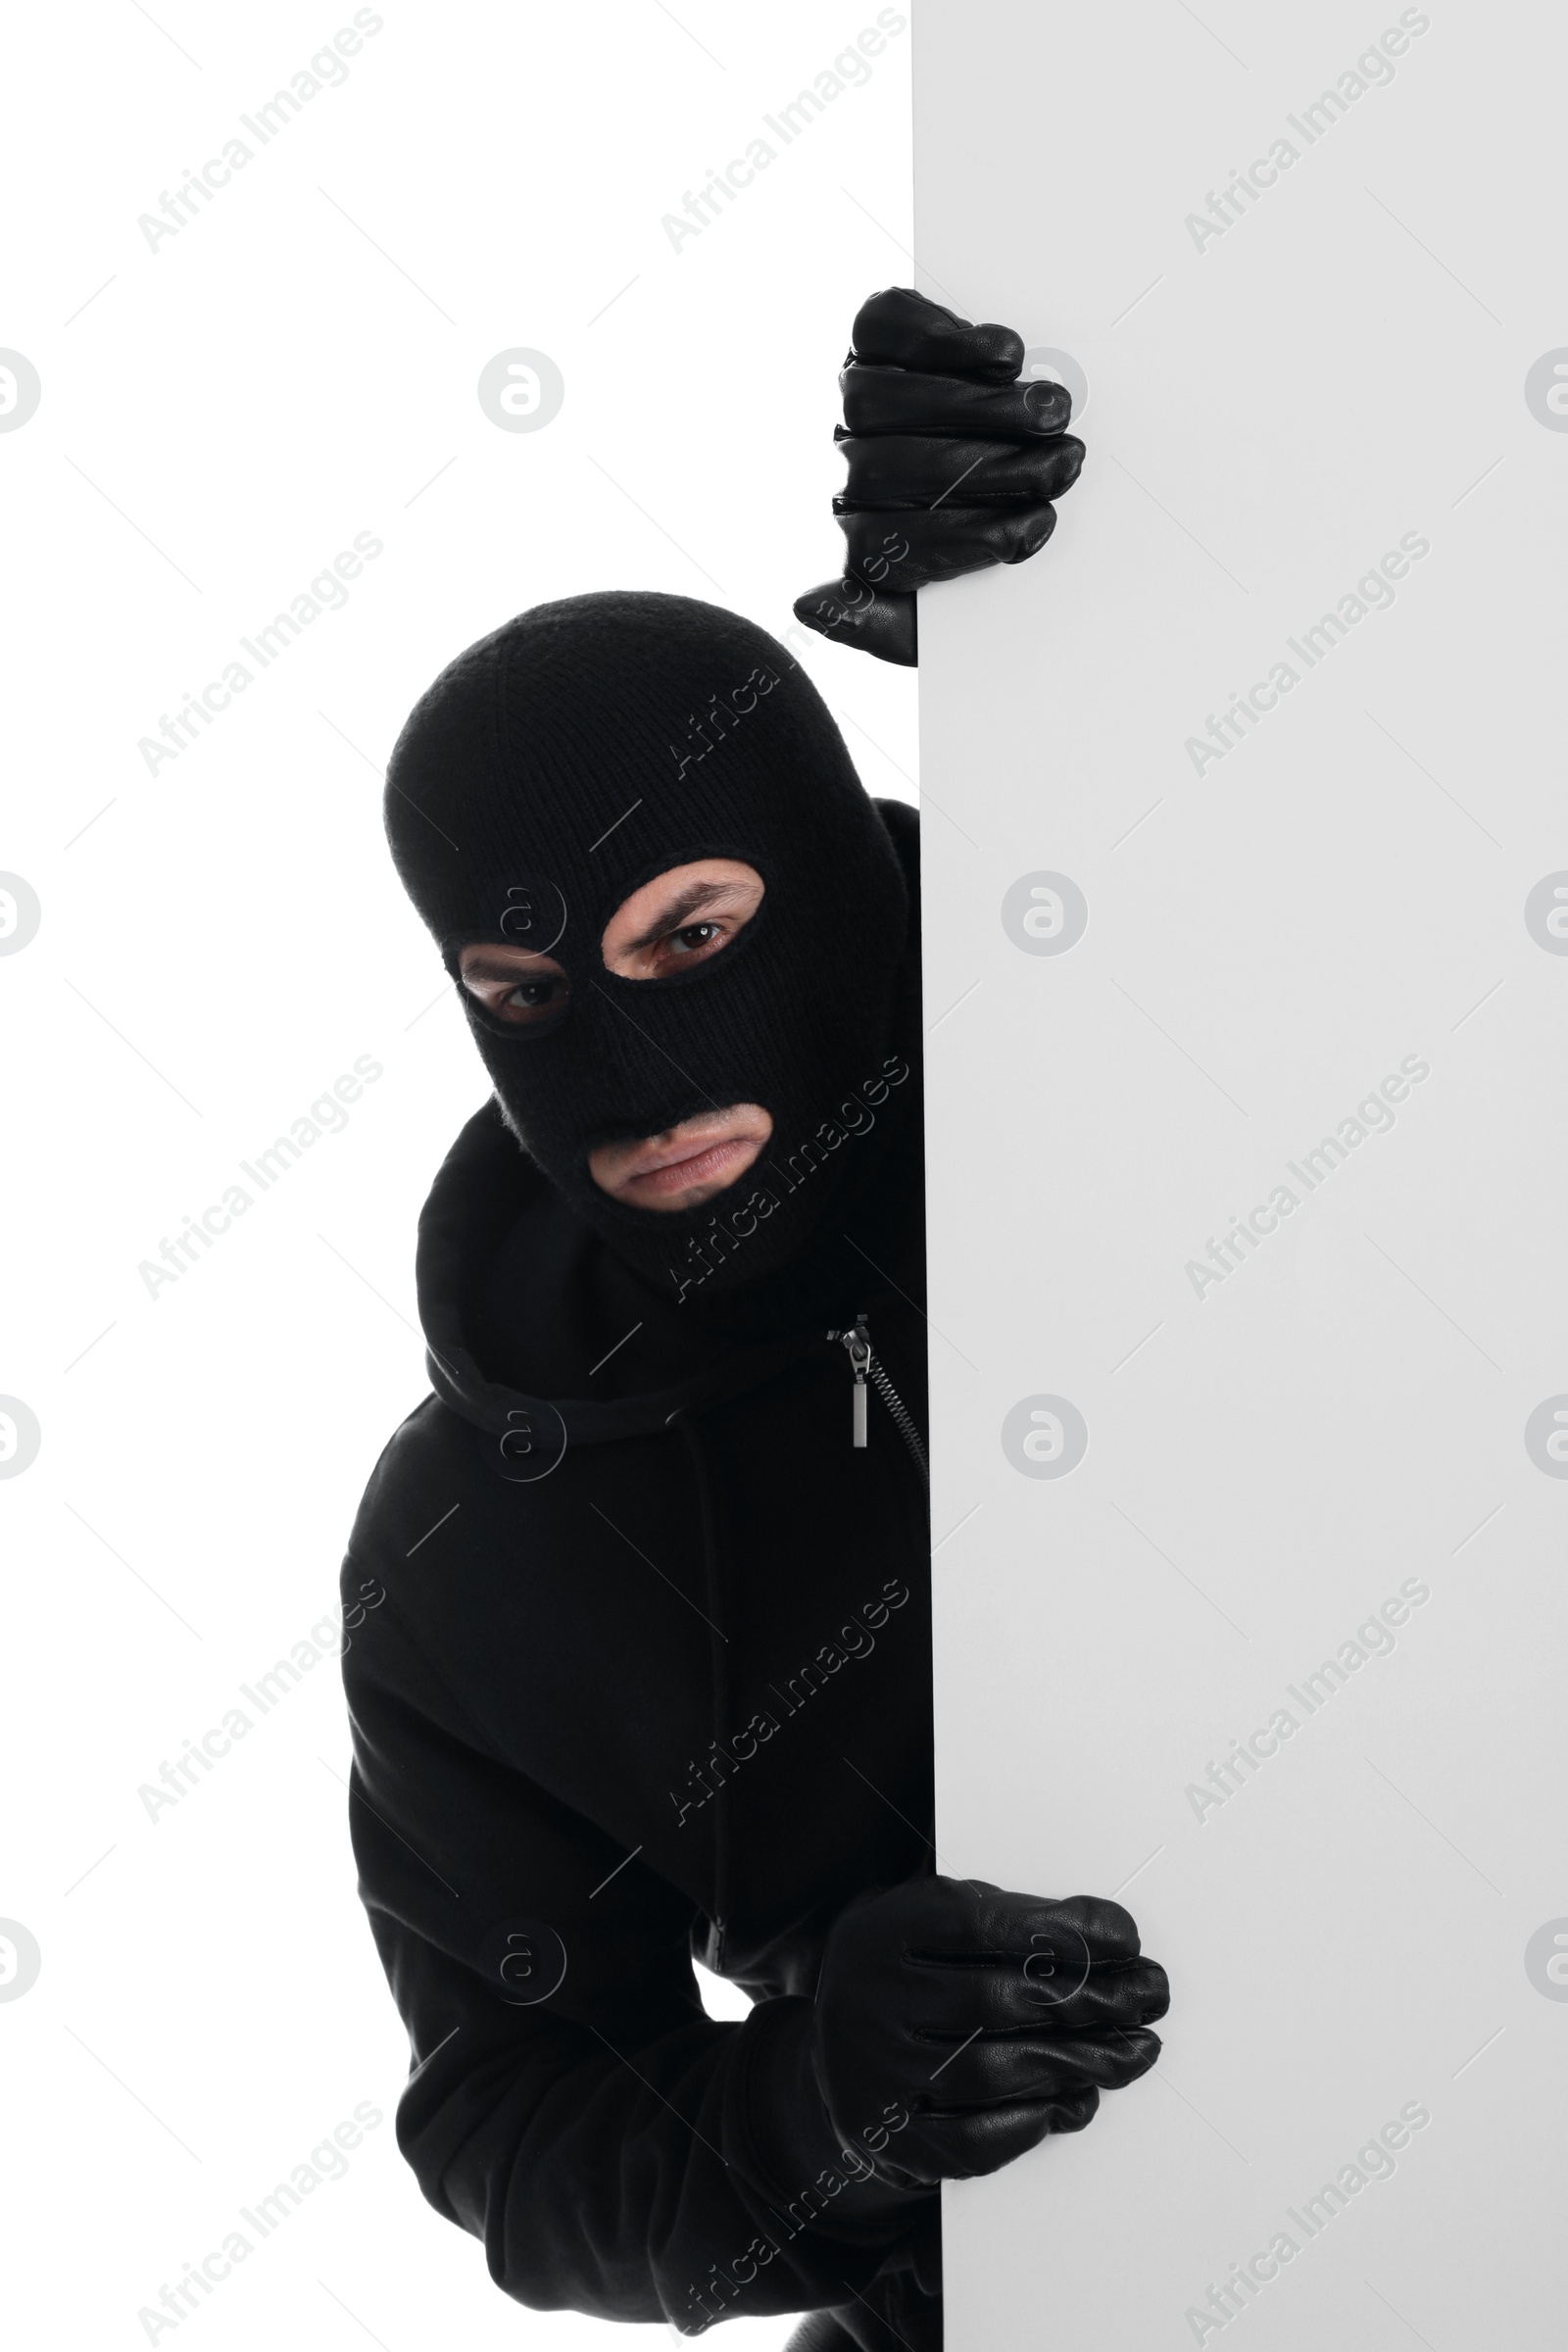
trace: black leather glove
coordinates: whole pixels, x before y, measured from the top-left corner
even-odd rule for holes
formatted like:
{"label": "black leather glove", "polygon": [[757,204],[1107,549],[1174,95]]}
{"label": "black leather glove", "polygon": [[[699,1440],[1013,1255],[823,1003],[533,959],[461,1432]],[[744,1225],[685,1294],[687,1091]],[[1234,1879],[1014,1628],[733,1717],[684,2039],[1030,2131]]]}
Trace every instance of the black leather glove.
{"label": "black leather glove", "polygon": [[1081,1896],[1058,1901],[1005,1892],[988,1884],[929,1876],[856,1901],[836,1922],[827,1940],[815,2001],[809,2060],[830,2120],[843,2145],[863,2138],[863,2121],[902,2107],[909,2122],[868,2159],[887,2187],[908,2190],[997,2171],[1054,2132],[1080,2131],[1096,2113],[1101,2089],[1122,2087],[1152,2066],[1161,2043],[1147,2028],[1169,2006],[1165,1971],[1141,1955],[1136,1924],[1115,1902]]}
{"label": "black leather glove", "polygon": [[916,589],[998,564],[1024,562],[1044,545],[1055,523],[1054,501],[1071,486],[1083,465],[1084,445],[1065,431],[1072,404],[1063,386],[1044,379],[1019,381],[1025,347],[1017,332],[995,324],[970,324],[909,288],[893,288],[870,296],[856,318],[851,351],[840,378],[846,420],[834,434],[849,463],[848,480],[833,509],[849,542],[846,574],[798,598],[793,611],[807,626],[890,662],[912,666],[917,660]]}

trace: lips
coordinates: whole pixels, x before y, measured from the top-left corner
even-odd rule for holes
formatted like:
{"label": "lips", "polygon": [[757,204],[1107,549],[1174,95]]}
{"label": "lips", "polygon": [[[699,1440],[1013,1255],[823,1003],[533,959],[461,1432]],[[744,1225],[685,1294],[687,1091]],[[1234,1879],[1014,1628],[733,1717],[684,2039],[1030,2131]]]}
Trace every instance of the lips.
{"label": "lips", "polygon": [[767,1138],[767,1117],[749,1108],[686,1121],[663,1134],[638,1143],[616,1169],[612,1188],[627,1201],[667,1201],[699,1188],[720,1189],[737,1177],[757,1157]]}
{"label": "lips", "polygon": [[643,1195],[654,1194],[663,1196],[716,1180],[725,1182],[756,1156],[761,1146],[759,1138],[747,1137],[722,1141],[692,1153],[661,1158],[656,1164],[640,1167],[627,1178],[627,1189]]}

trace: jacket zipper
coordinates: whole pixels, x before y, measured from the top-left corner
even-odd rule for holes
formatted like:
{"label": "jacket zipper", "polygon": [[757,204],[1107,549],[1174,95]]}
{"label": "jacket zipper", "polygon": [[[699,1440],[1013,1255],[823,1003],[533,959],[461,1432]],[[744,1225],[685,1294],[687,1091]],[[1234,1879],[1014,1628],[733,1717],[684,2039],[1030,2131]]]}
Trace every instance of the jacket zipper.
{"label": "jacket zipper", "polygon": [[923,1483],[929,1488],[929,1467],[925,1447],[914,1422],[869,1342],[866,1313],[859,1312],[853,1330],[830,1330],[825,1337],[845,1347],[854,1375],[852,1442],[855,1448],[864,1448],[868,1442],[867,1382],[875,1387],[889,1410],[900,1435],[916,1465]]}

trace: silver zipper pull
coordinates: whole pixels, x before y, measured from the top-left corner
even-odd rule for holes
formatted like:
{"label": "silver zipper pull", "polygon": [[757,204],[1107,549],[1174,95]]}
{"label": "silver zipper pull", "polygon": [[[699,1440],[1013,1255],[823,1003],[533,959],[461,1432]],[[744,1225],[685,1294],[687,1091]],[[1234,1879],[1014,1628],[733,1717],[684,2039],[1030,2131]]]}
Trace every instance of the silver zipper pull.
{"label": "silver zipper pull", "polygon": [[828,1331],[827,1340],[839,1342],[846,1348],[854,1373],[853,1411],[853,1446],[860,1449],[866,1448],[868,1430],[867,1377],[871,1361],[871,1351],[865,1316],[862,1311],[854,1330]]}

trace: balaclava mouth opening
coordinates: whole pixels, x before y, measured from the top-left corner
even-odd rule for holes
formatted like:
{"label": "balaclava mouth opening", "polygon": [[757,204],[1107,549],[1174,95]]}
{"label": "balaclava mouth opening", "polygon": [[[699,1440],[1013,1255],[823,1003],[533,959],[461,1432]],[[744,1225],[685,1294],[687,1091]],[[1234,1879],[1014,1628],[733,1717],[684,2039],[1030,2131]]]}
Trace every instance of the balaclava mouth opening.
{"label": "balaclava mouth opening", "polygon": [[[869,1125],[905,1064],[894,1051],[895,1000],[910,911],[896,849],[818,693],[787,650],[745,618],[694,600],[644,592],[606,592],[545,604],[515,617],[457,658],[419,700],[398,739],[387,773],[384,821],[398,874],[442,951],[507,1122],[532,1159],[622,1259],[672,1297],[734,1290],[775,1273],[809,1243],[854,1155],[822,1145]],[[600,947],[607,921],[632,891],[670,868],[713,856],[754,866],[765,888],[760,910],[723,948],[682,974],[635,981],[607,969]],[[587,1154],[601,1144],[657,1135],[707,1109],[756,1102],[771,1114],[772,1137],[752,1168],[698,1209],[662,1212],[612,1199],[591,1178]],[[537,1028],[508,1027],[460,986],[458,954],[476,940],[547,953],[568,977],[565,1007]]]}

